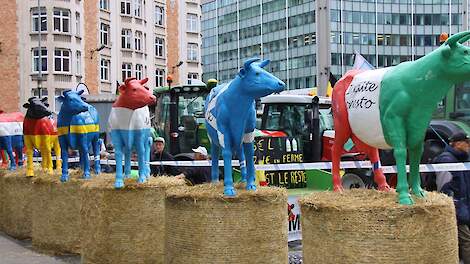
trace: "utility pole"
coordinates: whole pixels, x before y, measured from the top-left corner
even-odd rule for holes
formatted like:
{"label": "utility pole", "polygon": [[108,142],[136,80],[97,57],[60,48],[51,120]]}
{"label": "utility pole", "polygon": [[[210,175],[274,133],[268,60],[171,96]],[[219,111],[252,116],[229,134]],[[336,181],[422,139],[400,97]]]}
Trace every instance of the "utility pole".
{"label": "utility pole", "polygon": [[330,15],[329,0],[317,0],[316,3],[316,49],[317,89],[317,94],[320,96],[325,96],[327,91],[327,87],[329,79],[331,61],[330,28]]}
{"label": "utility pole", "polygon": [[43,97],[42,96],[41,94],[42,84],[42,55],[41,44],[41,40],[42,34],[41,36],[42,28],[42,20],[41,11],[40,0],[38,0],[38,26],[38,72],[39,70],[38,77],[38,88],[39,98]]}

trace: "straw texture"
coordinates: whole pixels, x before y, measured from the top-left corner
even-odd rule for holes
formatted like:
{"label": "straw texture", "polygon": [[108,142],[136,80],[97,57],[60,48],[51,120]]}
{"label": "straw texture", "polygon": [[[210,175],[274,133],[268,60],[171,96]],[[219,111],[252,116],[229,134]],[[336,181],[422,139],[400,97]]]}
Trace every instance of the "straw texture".
{"label": "straw texture", "polygon": [[425,199],[415,199],[415,204],[411,206],[400,205],[396,201],[396,193],[392,192],[386,193],[369,190],[354,190],[341,193],[331,192],[318,192],[305,197],[300,200],[303,243],[303,257],[304,263],[420,263],[458,263],[457,231],[454,205],[451,199],[443,194],[435,193],[428,193]]}
{"label": "straw texture", "polygon": [[25,239],[31,237],[32,221],[32,208],[31,204],[33,187],[32,182],[33,177],[26,177],[26,168],[19,168],[15,171],[7,172],[2,178],[2,195],[1,199],[3,203],[2,219],[3,225],[3,231],[9,235],[18,239]]}
{"label": "straw texture", "polygon": [[33,183],[33,209],[32,216],[33,220],[32,225],[32,245],[36,250],[53,255],[58,255],[70,253],[80,253],[80,207],[81,203],[80,194],[80,187],[86,180],[81,179],[84,172],[69,170],[69,181],[65,183],[60,182],[60,174],[41,174],[34,178]]}
{"label": "straw texture", "polygon": [[179,264],[194,263],[254,263],[285,264],[288,260],[287,233],[287,215],[286,211],[287,199],[286,189],[266,187],[261,187],[255,192],[247,192],[238,185],[236,198],[224,198],[222,185],[205,184],[192,187],[175,188],[168,191],[166,206],[167,211],[166,216],[167,221],[166,238],[166,256],[165,263]]}
{"label": "straw texture", "polygon": [[6,173],[6,170],[0,168],[0,231],[3,231],[3,213],[4,199],[3,197],[4,193],[4,188],[3,177]]}
{"label": "straw texture", "polygon": [[163,263],[164,257],[165,213],[165,192],[167,188],[185,184],[184,180],[165,177],[152,177],[144,184],[138,184],[133,180],[126,180],[123,190],[114,190],[114,177],[102,176],[85,183],[82,187],[81,232],[81,245],[82,263],[95,263],[99,264],[112,263]]}

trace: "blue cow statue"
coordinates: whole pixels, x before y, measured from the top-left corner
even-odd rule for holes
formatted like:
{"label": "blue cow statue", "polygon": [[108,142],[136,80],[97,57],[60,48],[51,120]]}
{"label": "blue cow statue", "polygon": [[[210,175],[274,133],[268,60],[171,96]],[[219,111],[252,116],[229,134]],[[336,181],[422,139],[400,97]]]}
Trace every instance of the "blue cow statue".
{"label": "blue cow statue", "polygon": [[[16,160],[17,158],[18,163],[18,167],[23,165],[23,149],[24,145],[23,136],[23,124],[24,116],[21,112],[5,113],[0,110],[0,151],[6,150],[8,156],[10,160],[9,170],[16,170]],[[16,159],[13,154],[13,150],[16,155]]]}
{"label": "blue cow statue", "polygon": [[[212,182],[217,182],[219,177],[218,164],[219,152],[221,148],[224,162],[224,194],[227,196],[235,196],[236,192],[233,186],[232,169],[231,160],[234,153],[238,154],[242,176],[242,181],[247,181],[246,190],[256,190],[255,181],[255,171],[253,158],[254,154],[254,146],[253,146],[256,117],[255,100],[261,97],[274,93],[283,91],[285,86],[284,82],[263,69],[269,62],[269,60],[264,60],[260,62],[258,58],[251,58],[246,61],[236,77],[229,84],[222,84],[212,89],[209,95],[206,99],[205,110],[205,116],[209,138],[211,143],[212,166],[211,170]],[[245,157],[248,158],[245,165]]]}
{"label": "blue cow statue", "polygon": [[149,79],[138,80],[134,78],[129,78],[119,88],[120,94],[113,106],[108,120],[111,131],[111,138],[115,149],[116,171],[115,188],[124,188],[124,178],[122,168],[122,157],[124,151],[125,165],[124,174],[126,178],[130,176],[130,169],[131,151],[136,149],[138,158],[139,173],[138,182],[143,184],[150,175],[150,167],[148,163],[150,158],[150,149],[152,141],[150,131],[151,127],[150,120],[150,115],[148,105],[155,104],[156,98],[150,90],[144,85]]}
{"label": "blue cow statue", "polygon": [[81,97],[82,91],[78,92],[67,90],[58,99],[62,104],[58,117],[58,128],[59,142],[61,150],[62,168],[62,172],[61,181],[64,182],[68,181],[68,149],[78,150],[80,157],[80,163],[84,172],[83,179],[90,179],[90,167],[88,154],[91,146],[95,158],[94,163],[95,174],[100,174],[100,152],[101,142],[99,136],[99,117],[95,108],[84,101]]}

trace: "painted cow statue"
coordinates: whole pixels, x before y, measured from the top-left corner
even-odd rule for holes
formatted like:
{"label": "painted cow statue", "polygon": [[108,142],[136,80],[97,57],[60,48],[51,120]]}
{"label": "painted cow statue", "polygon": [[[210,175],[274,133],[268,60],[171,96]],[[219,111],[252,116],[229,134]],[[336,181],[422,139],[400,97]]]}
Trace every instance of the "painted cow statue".
{"label": "painted cow statue", "polygon": [[[398,170],[397,190],[399,203],[410,205],[413,201],[409,193],[409,184],[414,195],[418,197],[425,197],[420,182],[419,164],[423,150],[425,133],[437,105],[445,96],[450,88],[454,85],[470,79],[470,48],[461,44],[470,39],[470,31],[455,34],[451,37],[441,46],[429,54],[413,62],[405,62],[393,67],[366,71],[353,70],[346,73],[336,85],[333,91],[332,104],[336,134],[333,149],[333,182],[335,191],[341,190],[339,167],[341,151],[345,142],[351,137],[358,148],[367,153],[373,166],[374,178],[380,190],[390,190],[380,167],[378,149],[389,149],[393,148]],[[409,155],[410,167],[410,176],[407,181],[406,167],[407,151]]]}
{"label": "painted cow statue", "polygon": [[115,188],[120,188],[124,187],[124,179],[122,165],[122,157],[124,152],[125,164],[125,169],[124,174],[126,177],[130,176],[130,168],[131,154],[132,150],[136,150],[138,158],[139,175],[138,182],[143,184],[150,175],[150,168],[148,163],[150,158],[150,146],[151,138],[150,131],[151,127],[149,110],[148,105],[155,104],[156,98],[150,90],[144,86],[148,79],[138,80],[134,78],[129,78],[119,88],[119,96],[114,104],[113,104],[109,118],[109,127],[111,131],[111,139],[115,149],[116,171]]}
{"label": "painted cow statue", "polygon": [[81,166],[84,172],[83,179],[90,179],[89,149],[93,149],[94,158],[94,167],[96,175],[100,173],[100,153],[101,141],[99,137],[99,118],[98,113],[95,108],[84,101],[81,97],[83,90],[78,92],[68,90],[63,92],[63,94],[57,98],[62,104],[58,117],[58,131],[62,162],[62,172],[61,181],[64,182],[68,181],[68,149],[79,150]]}
{"label": "painted cow statue", "polygon": [[28,103],[24,103],[23,107],[27,109],[26,116],[23,123],[24,142],[26,147],[27,161],[27,176],[34,176],[33,165],[33,153],[35,148],[40,151],[42,158],[42,168],[48,171],[48,173],[52,173],[53,169],[52,158],[51,152],[53,148],[57,158],[56,163],[56,169],[61,171],[61,161],[59,158],[61,154],[57,131],[57,130],[54,120],[50,118],[52,112],[48,109],[49,105],[47,102],[47,97],[40,99],[36,97],[32,97],[28,99]]}
{"label": "painted cow statue", "polygon": [[221,148],[224,161],[224,194],[227,196],[235,196],[236,194],[233,184],[231,159],[234,153],[238,154],[243,181],[247,181],[246,190],[256,190],[255,181],[255,172],[253,160],[254,152],[253,144],[256,119],[255,99],[277,92],[281,92],[285,86],[283,82],[263,69],[270,61],[266,60],[259,62],[259,58],[251,58],[245,62],[243,67],[232,81],[227,84],[222,84],[212,89],[206,100],[205,109],[205,116],[209,138],[211,142],[212,170],[211,171],[213,182],[218,181],[218,162],[219,152]]}
{"label": "painted cow statue", "polygon": [[[24,145],[23,138],[23,124],[24,116],[21,112],[17,112],[7,113],[2,112],[0,115],[0,151],[6,150],[10,162],[9,169],[11,170],[15,170],[18,162],[18,166],[23,166],[23,149]],[[16,156],[12,153],[15,152]]]}

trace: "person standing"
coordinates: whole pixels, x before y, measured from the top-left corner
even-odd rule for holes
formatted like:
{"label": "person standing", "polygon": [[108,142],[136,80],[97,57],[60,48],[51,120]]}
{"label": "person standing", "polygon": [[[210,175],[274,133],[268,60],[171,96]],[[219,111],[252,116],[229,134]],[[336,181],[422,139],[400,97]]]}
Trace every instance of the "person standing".
{"label": "person standing", "polygon": [[[458,229],[459,255],[464,264],[470,264],[470,230],[469,226],[470,222],[470,201],[469,197],[470,193],[470,171],[454,171],[449,173],[452,177],[445,183],[446,179],[441,179],[438,185],[442,185],[441,191],[453,198],[456,210]],[[466,133],[459,132],[452,135],[449,139],[450,144],[446,148],[444,152],[440,154],[436,160],[437,163],[445,163],[464,162],[468,161],[470,148],[470,139]]]}

